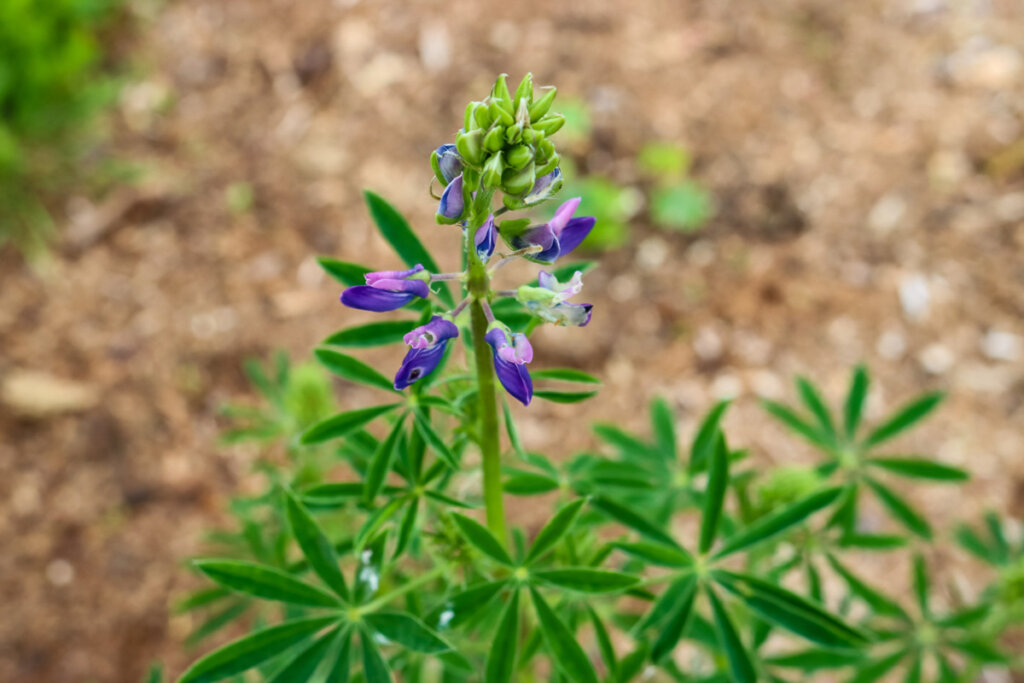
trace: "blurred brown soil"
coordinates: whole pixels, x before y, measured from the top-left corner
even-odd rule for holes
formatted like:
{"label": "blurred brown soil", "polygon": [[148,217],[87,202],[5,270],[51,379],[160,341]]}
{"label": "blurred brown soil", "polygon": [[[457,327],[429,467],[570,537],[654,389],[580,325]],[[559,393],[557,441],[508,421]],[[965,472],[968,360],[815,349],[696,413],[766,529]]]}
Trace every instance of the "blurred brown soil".
{"label": "blurred brown soil", "polygon": [[[1024,161],[1024,6],[1013,0],[947,2],[943,0],[628,2],[327,2],[178,0],[144,14],[136,59],[140,73],[121,98],[111,155],[142,168],[141,184],[105,199],[69,199],[63,240],[50,263],[32,271],[8,253],[0,258],[0,380],[25,371],[45,372],[41,400],[75,397],[46,416],[23,415],[0,402],[0,680],[135,682],[156,658],[176,674],[194,655],[181,649],[189,618],[168,616],[168,603],[191,584],[181,560],[199,549],[202,531],[223,520],[224,501],[248,482],[252,451],[218,447],[216,408],[230,398],[251,396],[239,368],[244,357],[282,347],[301,359],[332,330],[367,318],[337,304],[338,287],[321,276],[312,257],[320,253],[383,267],[398,265],[371,228],[359,191],[374,188],[404,210],[443,263],[455,264],[456,236],[433,223],[426,156],[455,132],[466,100],[483,96],[497,72],[525,73],[589,104],[595,124],[592,139],[574,149],[588,170],[628,184],[637,181],[631,160],[647,140],[682,142],[696,155],[695,176],[715,194],[719,213],[708,228],[693,238],[659,231],[637,219],[629,246],[603,257],[585,287],[596,314],[588,329],[545,329],[536,336],[537,365],[585,367],[606,380],[599,398],[578,406],[536,405],[518,412],[529,447],[562,455],[592,444],[587,424],[613,418],[645,430],[645,402],[659,393],[673,401],[685,436],[716,397],[737,396],[726,427],[764,463],[808,462],[809,452],[765,419],[755,397],[793,398],[788,378],[800,372],[822,383],[831,401],[840,401],[851,364],[864,359],[876,373],[869,418],[928,388],[950,392],[939,418],[896,444],[900,452],[929,454],[975,473],[966,487],[914,486],[911,496],[942,528],[991,507],[1024,514]],[[990,577],[978,567],[944,550],[933,557],[943,583],[971,595]],[[253,206],[230,208],[225,195],[236,182],[252,185]],[[401,351],[387,348],[365,356],[383,370],[396,365]],[[346,407],[374,399],[371,392],[348,386],[340,396]]]}

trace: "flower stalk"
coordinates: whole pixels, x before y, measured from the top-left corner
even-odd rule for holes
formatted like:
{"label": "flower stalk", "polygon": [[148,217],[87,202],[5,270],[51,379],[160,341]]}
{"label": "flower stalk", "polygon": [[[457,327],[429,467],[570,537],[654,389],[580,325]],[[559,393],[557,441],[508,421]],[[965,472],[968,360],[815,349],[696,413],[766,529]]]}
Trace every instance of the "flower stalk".
{"label": "flower stalk", "polygon": [[479,419],[478,434],[482,460],[483,488],[487,527],[495,537],[505,544],[507,537],[501,474],[499,428],[494,375],[487,343],[485,339],[489,324],[488,317],[484,308],[490,288],[489,277],[485,265],[470,244],[468,249],[469,277],[468,287],[470,297],[471,331],[479,398]]}

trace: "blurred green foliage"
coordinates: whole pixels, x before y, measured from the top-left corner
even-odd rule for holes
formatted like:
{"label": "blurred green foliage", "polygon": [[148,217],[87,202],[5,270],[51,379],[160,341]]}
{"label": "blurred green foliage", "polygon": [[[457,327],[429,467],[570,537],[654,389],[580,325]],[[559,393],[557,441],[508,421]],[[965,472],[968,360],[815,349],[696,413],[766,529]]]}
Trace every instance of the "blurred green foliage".
{"label": "blurred green foliage", "polygon": [[95,114],[117,94],[114,80],[103,74],[104,52],[100,32],[109,25],[124,0],[3,0],[0,4],[0,208],[0,247],[11,241],[28,255],[41,251],[53,227],[45,205],[74,178],[88,141],[94,137]]}

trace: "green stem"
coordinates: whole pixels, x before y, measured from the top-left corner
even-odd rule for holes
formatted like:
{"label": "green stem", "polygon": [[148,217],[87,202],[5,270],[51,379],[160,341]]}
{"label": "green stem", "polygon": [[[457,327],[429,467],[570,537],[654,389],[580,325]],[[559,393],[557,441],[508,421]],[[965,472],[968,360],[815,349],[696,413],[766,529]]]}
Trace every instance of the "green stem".
{"label": "green stem", "polygon": [[503,500],[500,461],[499,428],[494,373],[485,337],[489,323],[481,303],[488,296],[490,283],[486,268],[471,247],[469,257],[469,293],[473,300],[470,306],[472,342],[474,353],[478,387],[480,421],[478,429],[482,458],[484,499],[487,525],[492,534],[504,544],[506,540],[506,527]]}

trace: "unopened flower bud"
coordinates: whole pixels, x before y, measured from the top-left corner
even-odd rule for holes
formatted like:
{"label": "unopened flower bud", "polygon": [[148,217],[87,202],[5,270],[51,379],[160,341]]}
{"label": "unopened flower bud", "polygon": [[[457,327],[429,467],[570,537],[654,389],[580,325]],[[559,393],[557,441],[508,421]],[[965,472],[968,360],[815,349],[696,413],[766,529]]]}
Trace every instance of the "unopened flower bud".
{"label": "unopened flower bud", "polygon": [[537,156],[540,161],[545,162],[551,158],[555,153],[555,147],[550,139],[545,138],[539,141],[536,146],[537,148]]}
{"label": "unopened flower bud", "polygon": [[517,169],[521,169],[534,158],[534,153],[527,145],[518,145],[507,151],[507,161],[510,167]]}
{"label": "unopened flower bud", "polygon": [[505,139],[508,144],[517,144],[522,139],[523,127],[521,123],[517,122],[511,126],[507,127],[505,131]]}
{"label": "unopened flower bud", "polygon": [[535,179],[535,171],[533,162],[531,161],[521,169],[506,168],[503,174],[502,181],[502,190],[506,193],[512,195],[521,195],[530,190],[534,183]]}
{"label": "unopened flower bud", "polygon": [[548,175],[557,169],[560,162],[560,157],[556,152],[548,161],[538,168],[536,172],[539,177]]}
{"label": "unopened flower bud", "polygon": [[463,175],[459,175],[448,184],[442,194],[436,214],[436,221],[442,224],[449,224],[458,222],[465,211],[466,202],[464,195]]}
{"label": "unopened flower bud", "polygon": [[542,118],[533,124],[536,129],[542,132],[547,136],[551,136],[561,128],[565,122],[565,117],[561,114],[551,114]]}
{"label": "unopened flower bud", "polygon": [[491,189],[498,188],[501,184],[504,167],[502,154],[499,150],[489,158],[483,167],[482,180],[484,187]]}
{"label": "unopened flower bud", "polygon": [[457,152],[455,144],[446,144],[441,146],[431,154],[430,164],[436,176],[443,186],[447,186],[454,178],[462,172],[462,161]]}
{"label": "unopened flower bud", "polygon": [[456,148],[463,159],[473,166],[479,166],[483,160],[483,143],[484,131],[479,129],[468,132],[460,132],[456,137]]}
{"label": "unopened flower bud", "polygon": [[513,114],[514,110],[512,97],[507,84],[507,74],[502,73],[497,79],[492,89],[491,95],[493,99],[498,100],[502,102],[502,106],[509,114]]}
{"label": "unopened flower bud", "polygon": [[532,102],[533,94],[533,88],[532,73],[528,72],[521,81],[515,93],[513,104],[515,110],[518,111],[520,109],[521,103],[525,102],[527,110]]}
{"label": "unopened flower bud", "polygon": [[488,108],[483,102],[470,102],[465,111],[464,120],[464,130],[469,131],[479,128],[485,128],[490,124]]}
{"label": "unopened flower bud", "polygon": [[505,130],[501,125],[496,123],[487,132],[483,141],[483,147],[486,152],[493,153],[502,149],[504,145],[504,136]]}
{"label": "unopened flower bud", "polygon": [[488,112],[493,122],[497,121],[506,126],[512,125],[515,122],[510,105],[506,108],[505,101],[495,99],[491,99],[488,105]]}
{"label": "unopened flower bud", "polygon": [[534,101],[529,110],[530,118],[532,122],[536,122],[547,114],[551,107],[555,98],[557,91],[555,87],[549,87],[541,98]]}

